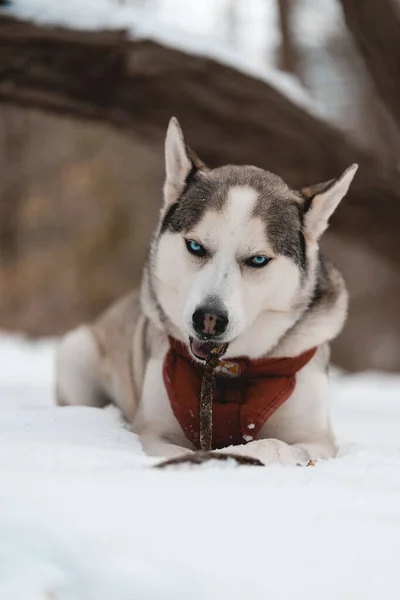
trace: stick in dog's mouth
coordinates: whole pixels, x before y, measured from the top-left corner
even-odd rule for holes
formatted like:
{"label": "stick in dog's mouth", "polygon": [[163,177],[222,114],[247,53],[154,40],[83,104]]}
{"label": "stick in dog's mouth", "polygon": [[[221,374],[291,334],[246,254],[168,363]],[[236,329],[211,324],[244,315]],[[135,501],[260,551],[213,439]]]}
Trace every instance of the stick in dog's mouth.
{"label": "stick in dog's mouth", "polygon": [[217,342],[209,340],[205,341],[200,341],[190,336],[189,341],[190,345],[190,349],[193,355],[199,360],[206,361],[207,357],[211,354],[217,354],[219,357],[226,353],[229,344],[225,343]]}
{"label": "stick in dog's mouth", "polygon": [[[173,466],[184,464],[190,464],[199,465],[210,460],[234,460],[238,465],[263,466],[262,462],[259,459],[234,453],[221,453],[212,451],[212,415],[213,393],[215,370],[221,357],[227,350],[228,344],[211,342],[197,342],[203,345],[205,356],[200,359],[205,361],[205,365],[200,394],[200,405],[199,409],[200,427],[200,452],[179,456],[159,463],[155,468],[166,468]],[[195,340],[190,338],[191,349],[194,354],[193,345]]]}
{"label": "stick in dog's mouth", "polygon": [[222,343],[214,345],[209,351],[206,359],[200,393],[200,442],[201,450],[210,452],[212,449],[212,411],[214,384],[215,370],[222,355],[226,350],[226,345]]}

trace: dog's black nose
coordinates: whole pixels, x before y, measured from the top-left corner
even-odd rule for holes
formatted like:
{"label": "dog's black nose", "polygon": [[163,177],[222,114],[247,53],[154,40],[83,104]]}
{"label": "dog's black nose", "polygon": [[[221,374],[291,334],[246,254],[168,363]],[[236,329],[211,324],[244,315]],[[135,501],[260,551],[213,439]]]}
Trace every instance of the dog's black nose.
{"label": "dog's black nose", "polygon": [[228,325],[228,314],[223,310],[216,310],[215,308],[207,307],[199,307],[193,314],[192,319],[194,330],[205,339],[210,339],[222,335],[225,331]]}

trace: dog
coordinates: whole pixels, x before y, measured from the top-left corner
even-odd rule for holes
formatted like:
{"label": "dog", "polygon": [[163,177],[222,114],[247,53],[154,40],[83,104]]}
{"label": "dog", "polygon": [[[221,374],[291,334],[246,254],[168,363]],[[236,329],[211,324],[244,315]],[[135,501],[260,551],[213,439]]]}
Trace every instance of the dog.
{"label": "dog", "polygon": [[[183,456],[198,450],[198,388],[205,359],[216,344],[223,344],[225,352],[218,377],[231,395],[241,389],[239,402],[224,401],[215,408],[221,429],[217,452],[247,456],[267,464],[299,465],[335,456],[337,450],[329,416],[328,383],[329,343],[342,329],[347,313],[348,296],[342,275],[320,253],[319,242],[330,217],[348,190],[358,166],[353,164],[338,178],[297,191],[287,186],[279,176],[254,166],[225,166],[209,170],[186,144],[178,120],[171,118],[165,141],[166,176],[163,191],[164,202],[144,270],[141,288],[118,301],[95,321],[67,333],[61,341],[56,356],[57,401],[59,405],[84,405],[99,407],[115,402],[138,435],[147,454],[167,458]],[[243,380],[239,371],[244,366],[250,376]],[[253,395],[250,402],[245,395],[251,387]],[[182,379],[188,385],[180,391]],[[264,386],[277,386],[272,391]]]}

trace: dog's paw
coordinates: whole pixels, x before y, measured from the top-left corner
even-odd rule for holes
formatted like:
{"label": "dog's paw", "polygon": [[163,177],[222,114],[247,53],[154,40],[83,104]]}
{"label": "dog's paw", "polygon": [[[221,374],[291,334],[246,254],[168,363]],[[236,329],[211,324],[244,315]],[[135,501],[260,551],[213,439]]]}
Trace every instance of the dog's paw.
{"label": "dog's paw", "polygon": [[278,463],[287,466],[298,466],[307,463],[308,459],[307,455],[297,448],[279,440],[273,439],[263,439],[250,442],[244,445],[233,446],[217,451],[223,453],[241,455],[253,458],[259,461],[264,465]]}

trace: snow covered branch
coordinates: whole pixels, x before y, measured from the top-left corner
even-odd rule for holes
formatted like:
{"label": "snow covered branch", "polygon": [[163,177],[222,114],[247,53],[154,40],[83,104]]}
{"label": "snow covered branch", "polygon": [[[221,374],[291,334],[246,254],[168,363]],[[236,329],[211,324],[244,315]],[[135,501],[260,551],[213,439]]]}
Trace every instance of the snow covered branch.
{"label": "snow covered branch", "polygon": [[[48,111],[71,117],[102,121],[118,127],[147,144],[161,145],[169,117],[175,114],[181,121],[188,139],[201,157],[211,164],[231,163],[254,164],[279,173],[293,186],[298,187],[334,177],[351,163],[358,162],[361,168],[351,192],[338,213],[335,226],[338,232],[366,240],[382,254],[396,261],[400,250],[400,177],[397,172],[385,170],[376,158],[358,147],[335,128],[313,116],[310,111],[291,100],[274,86],[214,60],[182,52],[152,41],[132,39],[121,30],[93,31],[74,30],[46,27],[0,15],[0,102]],[[381,224],[377,227],[377,204]]]}

